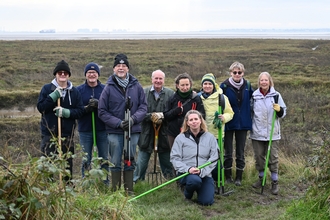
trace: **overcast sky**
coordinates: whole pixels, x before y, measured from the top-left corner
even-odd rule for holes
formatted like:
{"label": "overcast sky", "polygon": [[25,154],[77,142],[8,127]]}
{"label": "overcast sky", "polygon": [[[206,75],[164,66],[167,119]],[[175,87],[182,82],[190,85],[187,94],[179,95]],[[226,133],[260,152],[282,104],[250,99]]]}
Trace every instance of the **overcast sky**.
{"label": "overcast sky", "polygon": [[67,31],[74,31],[85,28],[90,29],[94,28],[103,31],[109,31],[123,29],[130,31],[190,31],[232,29],[271,29],[330,28],[330,0],[324,0],[212,0],[126,0],[122,1],[116,0],[35,0],[0,0],[0,31],[39,31],[43,29],[56,29],[56,32]]}

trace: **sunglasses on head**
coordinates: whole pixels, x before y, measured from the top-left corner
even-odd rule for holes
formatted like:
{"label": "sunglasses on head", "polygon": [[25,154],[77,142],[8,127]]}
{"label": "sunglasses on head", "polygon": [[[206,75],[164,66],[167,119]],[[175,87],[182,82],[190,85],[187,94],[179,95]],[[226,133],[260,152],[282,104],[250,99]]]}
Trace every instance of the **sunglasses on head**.
{"label": "sunglasses on head", "polygon": [[235,71],[231,73],[235,74],[233,75],[239,74],[237,75],[241,75],[243,73],[241,71],[237,71],[239,72]]}

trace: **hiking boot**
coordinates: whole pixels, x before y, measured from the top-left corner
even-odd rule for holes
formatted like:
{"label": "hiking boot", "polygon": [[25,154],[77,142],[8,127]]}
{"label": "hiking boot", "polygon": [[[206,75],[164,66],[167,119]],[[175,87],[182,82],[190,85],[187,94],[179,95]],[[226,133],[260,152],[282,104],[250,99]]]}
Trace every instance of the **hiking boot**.
{"label": "hiking boot", "polygon": [[278,190],[279,192],[278,185],[278,181],[276,180],[274,181],[272,181],[271,186],[272,184],[271,189],[271,193],[274,195],[278,195]]}
{"label": "hiking boot", "polygon": [[233,183],[232,174],[232,170],[230,169],[226,169],[224,170],[225,174],[225,181],[228,185],[229,184]]}
{"label": "hiking boot", "polygon": [[263,177],[260,177],[259,175],[259,180],[257,181],[253,184],[252,183],[252,187],[258,189],[262,187],[262,185]]}
{"label": "hiking boot", "polygon": [[236,170],[236,174],[235,183],[236,186],[241,186],[242,177],[243,171],[244,170]]}

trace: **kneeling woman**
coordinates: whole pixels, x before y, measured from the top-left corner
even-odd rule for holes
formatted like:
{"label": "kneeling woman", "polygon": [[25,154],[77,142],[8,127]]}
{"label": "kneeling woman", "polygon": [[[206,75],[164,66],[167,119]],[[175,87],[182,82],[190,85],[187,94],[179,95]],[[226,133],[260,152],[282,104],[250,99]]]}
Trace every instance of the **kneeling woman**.
{"label": "kneeling woman", "polygon": [[[180,184],[184,186],[184,194],[186,199],[191,200],[195,191],[197,192],[197,202],[202,205],[212,205],[214,202],[214,182],[211,174],[216,165],[216,162],[219,156],[218,151],[218,147],[216,139],[212,134],[207,131],[207,127],[201,113],[196,110],[189,110],[185,116],[181,132],[175,139],[171,152],[171,162],[178,175],[188,172],[190,174],[179,180]],[[213,163],[199,170],[198,167],[210,161]]]}

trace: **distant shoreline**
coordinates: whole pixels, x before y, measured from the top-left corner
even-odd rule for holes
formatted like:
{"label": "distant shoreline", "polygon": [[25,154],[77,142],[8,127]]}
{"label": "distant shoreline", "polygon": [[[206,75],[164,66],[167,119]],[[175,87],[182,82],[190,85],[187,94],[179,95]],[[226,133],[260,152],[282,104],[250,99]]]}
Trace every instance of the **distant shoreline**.
{"label": "distant shoreline", "polygon": [[238,39],[242,38],[251,39],[300,39],[323,40],[330,40],[330,32],[179,32],[149,33],[145,32],[141,33],[134,32],[130,33],[113,32],[87,33],[72,32],[72,33],[61,32],[57,33],[30,33],[8,32],[0,32],[0,40],[10,41],[21,40],[135,40],[158,39],[229,39]]}

